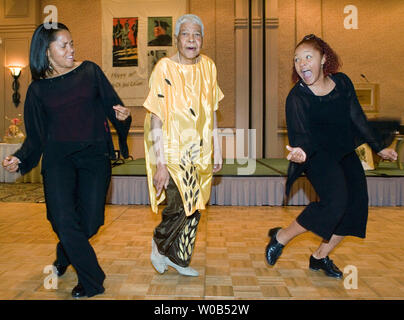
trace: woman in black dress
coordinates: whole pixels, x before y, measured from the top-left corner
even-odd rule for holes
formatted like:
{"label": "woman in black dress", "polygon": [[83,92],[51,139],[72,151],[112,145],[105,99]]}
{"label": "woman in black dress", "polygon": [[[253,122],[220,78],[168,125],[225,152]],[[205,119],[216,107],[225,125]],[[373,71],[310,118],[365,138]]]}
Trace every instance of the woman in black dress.
{"label": "woman in black dress", "polygon": [[338,57],[328,44],[314,35],[308,35],[296,46],[294,59],[293,78],[295,83],[286,100],[286,119],[290,146],[286,146],[290,152],[287,157],[290,162],[285,192],[288,196],[292,183],[304,172],[321,200],[309,204],[296,219],[286,228],[274,228],[269,231],[270,241],[266,249],[266,259],[270,265],[274,265],[286,244],[292,239],[303,232],[311,231],[324,239],[317,250],[310,257],[309,267],[313,270],[324,270],[326,275],[341,279],[342,273],[327,256],[346,235],[365,238],[368,212],[368,197],[366,179],[361,163],[355,152],[356,147],[365,142],[384,159],[397,160],[396,152],[383,146],[382,140],[373,132],[357,99],[352,82],[345,74],[337,72],[340,66]]}
{"label": "woman in black dress", "polygon": [[110,161],[115,155],[108,120],[114,125],[119,137],[119,145],[123,157],[128,158],[128,149],[126,141],[131,121],[130,110],[122,106],[122,102],[100,68],[96,64],[89,61],[78,62],[74,61],[74,49],[71,34],[65,25],[58,23],[57,29],[47,29],[44,25],[40,25],[33,34],[30,51],[30,67],[33,80],[28,89],[25,102],[24,111],[26,138],[21,148],[11,156],[4,158],[3,165],[8,171],[26,173],[36,166],[42,156],[42,171],[47,212],[47,217],[60,241],[57,245],[55,266],[58,277],[63,275],[70,264],[75,268],[78,278],[78,283],[72,291],[73,297],[91,296],[104,292],[103,284],[105,277],[89,240],[104,223],[105,198],[110,181],[111,171]]}

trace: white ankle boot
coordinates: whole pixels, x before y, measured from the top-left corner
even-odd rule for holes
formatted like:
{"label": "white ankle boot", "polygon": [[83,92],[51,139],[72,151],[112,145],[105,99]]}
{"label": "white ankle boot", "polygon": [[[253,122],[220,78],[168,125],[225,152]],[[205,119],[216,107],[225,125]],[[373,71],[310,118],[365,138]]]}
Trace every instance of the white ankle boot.
{"label": "white ankle boot", "polygon": [[187,276],[191,276],[195,277],[199,276],[199,273],[194,269],[190,267],[182,267],[178,265],[173,262],[167,257],[164,256],[166,265],[170,266],[174,268],[182,275]]}
{"label": "white ankle boot", "polygon": [[157,246],[154,241],[154,239],[152,239],[152,249],[151,256],[150,256],[152,264],[158,273],[162,274],[167,270],[168,270],[167,264],[165,259],[166,257],[165,256],[160,254],[158,250]]}

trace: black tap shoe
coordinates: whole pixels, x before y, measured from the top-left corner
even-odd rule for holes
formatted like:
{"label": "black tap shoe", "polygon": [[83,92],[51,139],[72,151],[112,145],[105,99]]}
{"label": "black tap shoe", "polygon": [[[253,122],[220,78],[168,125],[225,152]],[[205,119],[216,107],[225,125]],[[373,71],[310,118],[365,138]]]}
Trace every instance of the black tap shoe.
{"label": "black tap shoe", "polygon": [[268,234],[271,239],[268,245],[267,245],[265,253],[266,253],[266,258],[269,265],[274,265],[281,254],[284,247],[284,245],[283,245],[277,241],[276,236],[278,232],[278,231],[282,228],[279,227],[269,230],[269,234]]}
{"label": "black tap shoe", "polygon": [[324,258],[320,259],[317,259],[310,255],[310,259],[309,268],[314,271],[323,270],[327,276],[340,279],[341,277],[342,279],[343,274],[328,256]]}

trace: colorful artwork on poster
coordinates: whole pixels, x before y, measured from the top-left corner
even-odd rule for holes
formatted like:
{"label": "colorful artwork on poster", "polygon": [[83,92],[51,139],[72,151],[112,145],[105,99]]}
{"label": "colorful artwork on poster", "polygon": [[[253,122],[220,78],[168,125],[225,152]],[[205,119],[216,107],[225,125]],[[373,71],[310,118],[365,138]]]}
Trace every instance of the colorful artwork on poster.
{"label": "colorful artwork on poster", "polygon": [[168,55],[167,50],[149,50],[148,53],[148,78],[149,78],[154,67],[158,61],[162,58],[167,56]]}
{"label": "colorful artwork on poster", "polygon": [[134,17],[130,18],[113,18],[113,67],[127,67],[138,66],[138,17]]}
{"label": "colorful artwork on poster", "polygon": [[172,46],[172,17],[148,17],[148,46]]}

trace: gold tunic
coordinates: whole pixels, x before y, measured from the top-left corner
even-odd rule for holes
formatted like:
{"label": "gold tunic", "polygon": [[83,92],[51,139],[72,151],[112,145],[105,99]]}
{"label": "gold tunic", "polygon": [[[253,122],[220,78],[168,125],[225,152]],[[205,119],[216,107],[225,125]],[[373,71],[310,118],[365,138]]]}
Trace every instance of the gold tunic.
{"label": "gold tunic", "polygon": [[153,148],[151,130],[151,118],[152,112],[162,120],[162,124],[164,152],[167,168],[181,195],[187,217],[196,210],[204,208],[210,196],[212,176],[212,140],[214,112],[218,109],[218,102],[223,98],[223,94],[218,85],[216,67],[214,63],[209,57],[202,55],[198,63],[188,65],[180,64],[168,58],[162,58],[156,65],[151,75],[149,82],[150,91],[146,100],[143,105],[148,111],[145,119],[144,128],[145,157],[148,182],[150,203],[153,211],[158,213],[158,206],[165,198],[164,189],[158,198],[156,194],[156,190],[153,184],[153,177],[156,171],[156,159]]}

